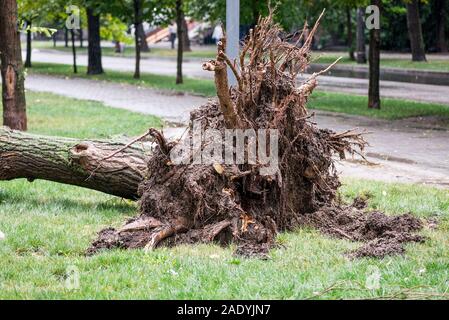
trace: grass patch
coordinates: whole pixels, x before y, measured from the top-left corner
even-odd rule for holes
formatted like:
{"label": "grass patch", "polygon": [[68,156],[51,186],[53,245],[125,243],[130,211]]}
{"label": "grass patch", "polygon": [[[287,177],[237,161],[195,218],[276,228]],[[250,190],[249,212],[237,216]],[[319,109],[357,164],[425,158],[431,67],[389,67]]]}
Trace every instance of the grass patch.
{"label": "grass patch", "polygon": [[135,136],[140,134],[150,127],[161,127],[163,123],[161,119],[157,117],[104,106],[102,103],[93,101],[81,100],[74,99],[47,93],[27,92],[28,124],[30,132],[58,136],[65,136],[79,138],[105,138],[117,135],[125,134],[129,136]]}
{"label": "grass patch", "polygon": [[[278,235],[285,248],[273,250],[271,261],[232,257],[232,249],[209,245],[182,246],[172,249],[163,248],[146,254],[143,250],[129,251],[114,250],[91,257],[84,257],[83,252],[101,228],[111,225],[117,226],[138,211],[136,205],[94,191],[42,181],[31,183],[23,181],[0,182],[0,228],[6,235],[6,240],[0,242],[0,299],[7,299],[252,299],[298,299],[310,297],[339,282],[334,290],[318,295],[317,298],[373,298],[408,290],[414,292],[443,293],[449,287],[449,241],[447,235],[449,231],[449,197],[447,191],[424,187],[353,180],[347,180],[341,191],[345,198],[351,198],[361,192],[372,194],[371,206],[393,213],[415,212],[422,217],[438,215],[442,223],[437,231],[423,231],[430,238],[426,243],[408,245],[406,256],[390,257],[380,260],[370,259],[348,260],[344,255],[345,251],[355,248],[356,244],[323,236],[314,230],[306,229]],[[74,267],[79,271],[81,287],[77,290],[70,290],[65,285],[67,271]],[[369,290],[365,286],[367,276],[374,266],[381,272],[380,289]]]}
{"label": "grass patch", "polygon": [[[428,62],[417,62],[411,61],[411,55],[410,59],[388,58],[381,58],[380,62],[381,68],[391,68],[408,69],[432,71],[443,72],[449,72],[449,60],[444,60],[428,58]],[[316,52],[315,56],[315,63],[331,64],[338,58],[343,55],[343,58],[339,62],[339,64],[351,65],[355,66],[364,67],[368,68],[368,64],[358,64],[354,61],[350,60],[346,53],[336,54],[324,54],[320,56],[320,54]]]}
{"label": "grass patch", "polygon": [[78,73],[74,75],[72,67],[73,66],[61,64],[37,63],[33,63],[33,68],[28,69],[28,73],[33,74],[41,74],[61,76],[75,78],[83,78],[129,84],[153,88],[178,92],[184,92],[208,96],[214,96],[216,93],[214,83],[210,80],[196,79],[184,77],[184,83],[176,86],[175,77],[171,76],[142,73],[140,79],[133,79],[133,73],[120,71],[106,70],[106,74],[90,76],[86,74],[87,68],[83,66],[78,66]]}
{"label": "grass patch", "polygon": [[424,103],[405,100],[383,98],[382,103],[381,110],[368,109],[368,98],[364,96],[346,94],[315,91],[311,97],[308,105],[309,109],[314,109],[369,117],[393,120],[411,117],[424,116],[437,116],[449,119],[449,106],[429,103]]}
{"label": "grass patch", "polygon": [[[28,182],[24,180],[0,182],[0,230],[6,234],[6,239],[0,242],[0,299],[258,299],[299,299],[313,296],[332,299],[347,298],[374,298],[408,290],[413,292],[444,293],[449,285],[449,191],[427,187],[356,180],[345,180],[341,192],[343,198],[349,201],[360,193],[371,196],[370,207],[394,214],[412,212],[421,217],[438,216],[441,222],[438,231],[423,231],[430,238],[426,243],[408,245],[406,256],[390,257],[380,260],[370,259],[348,260],[344,255],[345,251],[355,248],[357,244],[324,236],[313,230],[304,229],[278,235],[285,248],[273,250],[271,261],[237,258],[232,255],[233,249],[209,245],[183,246],[171,249],[163,248],[146,254],[143,250],[127,251],[115,250],[88,257],[83,254],[100,229],[110,225],[117,226],[137,212],[136,204],[94,191],[45,181]],[[98,103],[86,102],[45,94],[27,92],[31,132],[83,137],[103,137],[124,132],[136,133],[145,130],[155,118],[105,107]],[[380,289],[366,289],[365,282],[374,266],[381,272]],[[75,268],[79,271],[80,289],[73,290],[66,286],[67,272]],[[336,289],[320,293],[338,282]]]}
{"label": "grass patch", "polygon": [[[213,46],[209,46],[205,47],[198,49],[197,48],[189,52],[184,52],[183,56],[186,59],[192,58],[199,59],[213,59],[216,55],[216,48]],[[177,58],[177,50],[172,50],[168,48],[156,48],[152,47],[150,52],[141,52],[141,57],[145,59],[146,58]],[[102,55],[106,56],[117,57],[135,57],[135,52],[134,45],[126,45],[124,53],[120,54],[115,52],[115,47],[102,47]],[[33,48],[48,49],[60,51],[69,53],[73,52],[71,46],[65,47],[60,45],[59,43],[57,47],[53,47],[53,42],[49,41],[48,42],[42,41],[33,41]],[[78,54],[87,54],[87,47],[79,48],[78,46],[76,49]],[[22,48],[26,48],[26,45],[22,43]]]}

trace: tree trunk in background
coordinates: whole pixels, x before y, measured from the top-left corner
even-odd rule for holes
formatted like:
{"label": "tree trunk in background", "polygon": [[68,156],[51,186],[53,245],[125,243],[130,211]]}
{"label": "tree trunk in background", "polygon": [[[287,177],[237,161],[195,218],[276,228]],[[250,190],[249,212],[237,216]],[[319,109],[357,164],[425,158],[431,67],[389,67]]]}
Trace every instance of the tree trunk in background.
{"label": "tree trunk in background", "polygon": [[80,48],[83,48],[84,47],[83,38],[84,36],[83,29],[80,28],[79,32]]}
{"label": "tree trunk in background", "polygon": [[367,61],[366,57],[365,40],[365,28],[364,17],[365,13],[363,8],[358,8],[357,11],[357,63],[361,64],[365,64]]}
{"label": "tree trunk in background", "polygon": [[135,67],[134,78],[139,80],[140,76],[140,70],[141,50],[141,41],[140,36],[138,31],[142,22],[142,14],[141,10],[142,8],[141,4],[141,0],[133,0],[134,12],[134,16],[135,38]]}
{"label": "tree trunk in background", "polygon": [[27,68],[31,68],[32,66],[31,60],[32,50],[32,33],[30,29],[32,27],[32,23],[31,21],[27,21],[26,23],[27,27],[27,39],[26,56],[25,67]]}
{"label": "tree trunk in background", "polygon": [[[373,28],[370,32],[369,59],[369,86],[368,107],[374,109],[381,109],[380,92],[380,30]],[[381,9],[381,0],[372,0],[371,3],[372,5],[376,5]]]}
{"label": "tree trunk in background", "polygon": [[106,157],[125,146],[127,142],[105,141],[100,140],[86,141],[75,139],[33,135],[0,127],[0,180],[9,180],[25,178],[30,181],[41,179],[93,189],[123,198],[135,200],[138,198],[138,186],[143,179],[147,170],[145,150],[138,144],[134,145],[106,161],[101,161]]}
{"label": "tree trunk in background", "polygon": [[184,33],[184,31],[183,20],[185,23],[184,11],[183,13],[182,3],[183,5],[182,0],[176,0],[176,11],[177,33],[178,41],[177,64],[177,71],[176,84],[182,84],[183,82],[183,74],[182,70],[183,56],[183,49],[184,41],[182,41]]}
{"label": "tree trunk in background", "polygon": [[64,29],[64,37],[65,47],[68,48],[68,40],[69,42],[68,37],[68,30],[65,26]]}
{"label": "tree trunk in background", "polygon": [[448,22],[447,17],[446,15],[449,14],[449,13],[446,12],[446,5],[447,1],[445,0],[435,0],[435,15],[437,18],[437,50],[440,52],[448,52],[448,45],[446,35],[446,30],[445,30]]}
{"label": "tree trunk in background", "polygon": [[20,34],[18,29],[17,12],[17,4],[15,0],[4,0],[0,6],[0,54],[1,66],[2,88],[3,120],[3,125],[7,126],[13,129],[27,131],[26,101],[25,97],[24,78],[24,74],[21,51]]}
{"label": "tree trunk in background", "polygon": [[347,22],[347,43],[349,50],[349,56],[350,60],[354,61],[356,60],[354,52],[353,39],[353,26],[352,21],[351,8],[349,7],[348,6],[346,10]]}
{"label": "tree trunk in background", "polygon": [[425,51],[421,24],[420,20],[419,9],[419,4],[418,0],[411,0],[407,4],[407,23],[411,49],[412,55],[412,61],[426,61]]}
{"label": "tree trunk in background", "polygon": [[138,33],[139,31],[140,44],[140,48],[141,52],[149,52],[150,50],[150,49],[146,40],[146,35],[144,29],[143,24],[142,22],[139,26]]}
{"label": "tree trunk in background", "polygon": [[258,24],[258,20],[260,15],[260,10],[259,12],[260,6],[259,0],[252,0],[252,14],[253,18],[252,27],[256,26]]}
{"label": "tree trunk in background", "polygon": [[185,20],[185,16],[182,21],[183,35],[183,51],[186,52],[191,52],[191,45],[188,33],[188,27],[186,19]]}
{"label": "tree trunk in background", "polygon": [[72,46],[73,64],[73,71],[76,75],[77,71],[77,60],[76,53],[75,38],[75,34],[74,29],[70,29],[71,37]]}
{"label": "tree trunk in background", "polygon": [[87,10],[88,28],[88,65],[87,74],[92,75],[105,73],[102,66],[102,52],[101,48],[100,27],[100,16],[94,13],[92,9],[88,8]]}

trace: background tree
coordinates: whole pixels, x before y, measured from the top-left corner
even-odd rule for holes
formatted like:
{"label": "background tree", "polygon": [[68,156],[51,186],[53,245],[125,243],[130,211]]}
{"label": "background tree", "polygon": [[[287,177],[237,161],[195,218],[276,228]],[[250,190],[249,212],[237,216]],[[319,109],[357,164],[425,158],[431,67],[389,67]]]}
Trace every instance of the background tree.
{"label": "background tree", "polygon": [[448,21],[447,16],[449,12],[447,8],[449,2],[446,0],[434,0],[433,5],[434,11],[436,18],[437,42],[436,46],[439,52],[448,52],[448,46],[446,34],[446,29],[448,26]]}
{"label": "background tree", "polygon": [[100,14],[102,9],[103,1],[93,0],[85,0],[83,4],[86,9],[87,20],[88,34],[88,63],[87,74],[92,75],[100,74],[104,73],[102,62],[101,36],[100,31]]}
{"label": "background tree", "polygon": [[409,36],[412,55],[412,61],[426,61],[425,49],[424,44],[420,17],[419,10],[419,0],[409,0],[406,2],[407,12],[407,23]]}
{"label": "background tree", "polygon": [[[368,107],[374,109],[381,109],[380,90],[380,30],[381,29],[373,28],[370,31],[369,63],[369,86],[368,103]],[[382,8],[382,4],[381,0],[371,0],[371,5],[375,5],[379,8],[381,13]]]}
{"label": "background tree", "polygon": [[3,125],[7,126],[13,129],[27,131],[26,101],[25,99],[24,78],[24,72],[22,60],[20,37],[20,32],[18,26],[18,10],[16,0],[4,0],[0,6],[0,55],[1,65],[2,87],[3,121]]}
{"label": "background tree", "polygon": [[182,69],[183,57],[184,33],[187,31],[183,23],[185,23],[185,19],[183,5],[183,0],[175,0],[176,21],[177,25],[178,48],[177,57],[177,69],[176,84],[183,84],[183,74]]}
{"label": "background tree", "polygon": [[361,64],[365,64],[367,61],[366,57],[365,36],[365,24],[364,20],[365,12],[364,8],[358,8],[357,11],[357,37],[356,35],[357,41],[356,39],[357,45],[357,63]]}

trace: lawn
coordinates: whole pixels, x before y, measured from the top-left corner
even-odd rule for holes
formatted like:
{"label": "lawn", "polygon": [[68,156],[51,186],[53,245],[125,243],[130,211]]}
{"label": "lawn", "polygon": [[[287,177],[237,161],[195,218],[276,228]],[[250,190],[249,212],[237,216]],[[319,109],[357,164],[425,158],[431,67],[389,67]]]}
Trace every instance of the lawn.
{"label": "lawn", "polygon": [[[400,119],[409,117],[424,116],[437,116],[449,119],[449,106],[434,104],[417,102],[395,99],[382,99],[382,110],[367,109],[367,97],[355,95],[324,92],[317,90],[313,94],[308,107],[312,109],[385,119]],[[94,76],[86,76],[86,67],[80,67],[77,75],[73,75],[71,66],[59,64],[34,63],[33,68],[29,69],[28,73],[87,78],[91,79],[131,84],[136,85],[159,89],[185,92],[207,96],[208,97],[215,96],[216,92],[213,80],[185,78],[185,83],[182,85],[175,85],[175,77],[143,73],[140,80],[135,80],[130,72],[124,72],[107,70],[106,74]]]}
{"label": "lawn", "polygon": [[[411,55],[409,59],[389,58],[385,58],[381,57],[380,66],[384,68],[414,69],[415,70],[428,71],[449,72],[449,60],[436,59],[432,59],[432,57],[428,57],[428,62],[415,62],[411,61]],[[348,54],[344,53],[337,54],[329,53],[321,54],[318,52],[314,54],[314,63],[330,64],[332,63],[341,56],[343,57],[339,62],[339,64],[351,65],[355,66],[364,67],[368,68],[368,64],[357,64],[356,62],[349,59]]]}
{"label": "lawn", "polygon": [[[392,295],[397,298],[418,297],[447,297],[449,282],[449,192],[445,190],[413,185],[393,184],[360,180],[346,179],[340,193],[348,201],[362,193],[371,195],[370,207],[394,214],[412,212],[421,217],[436,217],[441,221],[437,231],[423,230],[429,239],[426,243],[408,245],[406,255],[386,258],[382,260],[370,259],[350,260],[344,256],[344,252],[358,245],[347,241],[331,239],[309,228],[280,234],[278,238],[283,247],[272,251],[270,260],[245,259],[231,255],[234,249],[208,245],[183,246],[171,249],[163,248],[147,253],[142,250],[105,252],[92,257],[85,257],[83,253],[100,229],[110,225],[119,226],[126,218],[136,215],[136,204],[97,192],[45,181],[28,182],[23,180],[0,182],[0,229],[7,237],[0,241],[0,299],[32,298],[37,299],[131,299],[253,299],[257,298],[276,299],[329,298],[378,298]],[[31,132],[83,137],[101,137],[123,133],[135,134],[161,122],[153,117],[109,108],[93,102],[83,102],[63,97],[27,92]],[[373,274],[374,269],[380,271],[380,289],[366,289],[367,278]],[[79,287],[74,286],[73,277],[67,277],[74,269],[79,275]]]}
{"label": "lawn", "polygon": [[[199,49],[197,48],[189,52],[184,52],[184,58],[187,59],[191,58],[208,60],[213,58],[216,54],[216,48],[213,46],[206,46]],[[153,48],[148,52],[141,52],[141,56],[143,59],[148,58],[177,58],[177,49],[173,50],[168,48]],[[115,52],[115,48],[111,47],[102,47],[102,53],[104,56],[121,57],[135,57],[135,52],[134,45],[127,45],[123,53],[121,54]],[[53,42],[49,41],[48,42],[40,41],[33,41],[33,48],[42,49],[48,49],[61,51],[71,53],[72,51],[71,45],[68,47],[64,47],[64,43],[58,42],[57,47],[53,47]],[[77,47],[76,49],[78,54],[87,54],[87,41],[86,44],[83,48]],[[23,43],[22,48],[27,47]]]}

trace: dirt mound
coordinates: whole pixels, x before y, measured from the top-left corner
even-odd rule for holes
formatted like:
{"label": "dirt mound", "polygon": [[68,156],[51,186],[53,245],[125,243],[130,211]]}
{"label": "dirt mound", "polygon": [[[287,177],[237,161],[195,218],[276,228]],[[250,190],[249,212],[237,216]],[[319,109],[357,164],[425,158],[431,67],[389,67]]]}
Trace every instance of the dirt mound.
{"label": "dirt mound", "polygon": [[[310,61],[310,45],[318,24],[311,29],[301,48],[280,39],[281,29],[270,17],[261,19],[244,44],[238,64],[226,57],[226,39],[220,41],[216,59],[204,64],[203,69],[214,72],[218,100],[210,102],[191,113],[190,130],[181,141],[169,142],[154,130],[152,135],[158,145],[148,163],[148,176],[139,187],[141,215],[118,230],[108,229],[101,232],[88,253],[111,247],[153,249],[160,245],[174,245],[180,243],[215,242],[226,244],[232,242],[238,245],[237,253],[247,256],[265,256],[274,245],[277,232],[292,229],[306,222],[326,231],[325,224],[334,225],[334,221],[351,219],[336,202],[336,193],[340,183],[335,169],[333,156],[345,157],[345,153],[353,153],[364,148],[366,143],[358,132],[352,131],[337,133],[330,130],[317,128],[307,111],[306,104],[317,83],[318,74],[313,75],[298,88],[296,80],[299,73],[304,72]],[[347,226],[358,230],[347,236],[354,240],[376,240],[376,235],[394,231],[388,221],[379,219],[366,224],[369,228],[364,231],[353,223]],[[237,136],[222,142],[228,131],[246,130],[253,133],[239,142],[243,145],[245,163],[239,163],[239,144]],[[229,89],[226,68],[231,68],[239,84]],[[181,157],[181,163],[174,163],[173,154],[193,145],[193,150]],[[270,171],[261,154],[276,160],[275,170]],[[213,161],[207,164],[203,161],[195,162],[199,153],[203,160],[213,154]],[[217,143],[216,138],[224,148],[209,150]],[[381,223],[386,232],[377,232],[377,223]],[[254,162],[248,161],[255,154]],[[200,137],[199,146],[194,143]],[[200,132],[214,133],[209,136]],[[352,230],[343,229],[342,234]],[[220,160],[231,159],[230,163]],[[259,133],[266,133],[261,139]]]}
{"label": "dirt mound", "polygon": [[360,201],[356,200],[357,207],[353,205],[349,206],[343,206],[323,207],[311,214],[301,216],[300,223],[303,226],[311,226],[330,236],[364,243],[361,247],[352,252],[347,253],[351,257],[375,257],[382,258],[387,255],[401,254],[404,253],[404,244],[411,242],[423,242],[425,238],[415,233],[422,229],[423,225],[421,220],[409,214],[397,216],[388,216],[378,211],[366,212],[360,209]]}

